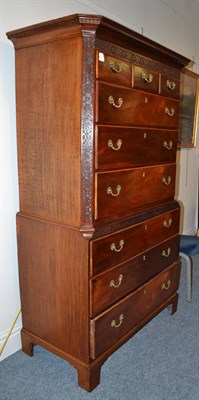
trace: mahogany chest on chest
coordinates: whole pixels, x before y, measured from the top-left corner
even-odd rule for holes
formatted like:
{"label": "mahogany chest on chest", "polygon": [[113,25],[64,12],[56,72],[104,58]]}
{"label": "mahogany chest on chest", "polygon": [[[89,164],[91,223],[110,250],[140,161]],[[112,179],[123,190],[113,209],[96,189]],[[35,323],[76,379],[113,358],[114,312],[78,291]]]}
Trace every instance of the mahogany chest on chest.
{"label": "mahogany chest on chest", "polygon": [[23,352],[33,355],[33,344],[38,344],[69,361],[77,369],[79,385],[90,392],[99,384],[101,366],[110,354],[119,347],[162,310],[168,306],[171,314],[176,312],[180,271],[178,241],[180,208],[175,199],[176,149],[177,145],[178,127],[180,71],[190,60],[104,17],[78,14],[9,32],[8,37],[14,44],[16,52],[16,93],[20,210],[17,216],[18,250],[21,298],[23,318],[22,341]]}

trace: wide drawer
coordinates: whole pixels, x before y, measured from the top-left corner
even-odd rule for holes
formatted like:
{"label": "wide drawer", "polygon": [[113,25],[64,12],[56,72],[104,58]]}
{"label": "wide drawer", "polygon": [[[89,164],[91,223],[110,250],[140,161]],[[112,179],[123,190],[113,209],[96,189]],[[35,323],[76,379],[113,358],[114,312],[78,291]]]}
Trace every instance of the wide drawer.
{"label": "wide drawer", "polygon": [[95,315],[111,305],[156,275],[164,269],[176,261],[177,261],[179,252],[179,235],[176,236],[147,251],[125,263],[103,273],[90,280],[91,308],[91,316]]}
{"label": "wide drawer", "polygon": [[162,75],[161,78],[161,88],[160,93],[163,95],[170,97],[179,98],[180,88],[180,81],[175,79],[169,78],[167,77],[169,76]]}
{"label": "wide drawer", "polygon": [[97,98],[97,103],[96,112],[97,110],[96,120],[98,123],[117,124],[124,124],[142,126],[149,126],[171,128],[178,128],[179,108],[179,101],[162,96],[144,92],[140,92],[135,90],[127,89],[102,83],[98,83]]}
{"label": "wide drawer", "polygon": [[131,64],[117,58],[111,56],[105,55],[105,54],[101,52],[97,52],[96,73],[96,77],[100,79],[111,81],[115,83],[119,83],[131,87],[132,83],[132,66]]}
{"label": "wide drawer", "polygon": [[149,165],[161,163],[175,163],[176,157],[176,150],[177,146],[178,132],[176,131],[134,128],[125,128],[101,126],[96,127],[96,154],[95,161],[96,169],[109,169],[142,165]]}
{"label": "wide drawer", "polygon": [[173,264],[161,273],[147,283],[137,289],[136,291],[129,295],[110,309],[91,320],[91,357],[95,358],[101,354],[111,346],[117,342],[123,336],[134,328],[173,294],[177,291],[179,283],[180,269],[180,263],[178,262]]}
{"label": "wide drawer", "polygon": [[91,241],[90,246],[90,276],[93,276],[130,259],[142,253],[168,239],[175,235],[177,235],[179,231],[179,225],[180,209],[175,210],[158,216],[137,224],[125,229],[121,230],[116,233],[97,239]]}
{"label": "wide drawer", "polygon": [[134,88],[152,92],[157,93],[159,93],[159,73],[147,69],[142,67],[137,66],[133,66],[133,86]]}
{"label": "wide drawer", "polygon": [[138,209],[157,203],[171,199],[173,199],[175,191],[175,180],[176,164],[169,164],[167,165],[149,166],[125,170],[121,170],[103,173],[96,173],[96,184],[95,182],[96,192],[95,219],[107,218],[114,220],[121,216],[127,215]]}

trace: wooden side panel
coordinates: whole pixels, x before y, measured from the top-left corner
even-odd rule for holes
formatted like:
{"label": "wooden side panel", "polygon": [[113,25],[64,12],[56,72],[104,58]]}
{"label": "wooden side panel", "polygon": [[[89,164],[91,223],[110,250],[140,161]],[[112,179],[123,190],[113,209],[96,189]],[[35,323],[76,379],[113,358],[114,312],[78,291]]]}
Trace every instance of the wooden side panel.
{"label": "wooden side panel", "polygon": [[25,213],[57,222],[66,223],[73,226],[79,226],[80,214],[80,159],[81,155],[80,146],[81,89],[82,65],[82,42],[80,37],[76,37],[16,50],[17,119],[19,175],[20,193],[20,203],[21,211]]}
{"label": "wooden side panel", "polygon": [[89,303],[88,286],[88,242],[77,231],[53,224],[20,216],[17,217],[18,238],[19,268],[23,324],[23,328],[27,331],[42,339],[49,344],[73,356],[85,361],[89,360],[89,337],[88,314]]}

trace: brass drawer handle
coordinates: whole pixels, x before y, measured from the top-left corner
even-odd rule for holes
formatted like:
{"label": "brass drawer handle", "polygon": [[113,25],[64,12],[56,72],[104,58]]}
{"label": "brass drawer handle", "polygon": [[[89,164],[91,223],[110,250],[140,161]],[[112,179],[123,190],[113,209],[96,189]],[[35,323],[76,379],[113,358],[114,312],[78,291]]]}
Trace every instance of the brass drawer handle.
{"label": "brass drawer handle", "polygon": [[168,290],[170,288],[171,282],[169,279],[166,284],[162,284],[162,290]]}
{"label": "brass drawer handle", "polygon": [[142,72],[141,76],[144,81],[148,83],[151,83],[153,80],[153,75],[152,74],[148,74],[148,76],[144,73],[146,72]]}
{"label": "brass drawer handle", "polygon": [[168,107],[165,107],[165,112],[168,116],[173,117],[175,113],[175,111],[172,107],[170,111]]}
{"label": "brass drawer handle", "polygon": [[172,218],[170,218],[167,223],[166,219],[165,221],[164,219],[163,225],[164,227],[169,228],[171,226],[172,222]]}
{"label": "brass drawer handle", "polygon": [[123,248],[124,244],[124,240],[120,240],[119,244],[120,246],[117,250],[115,243],[112,243],[110,247],[111,251],[120,252]]}
{"label": "brass drawer handle", "polygon": [[171,178],[169,175],[167,178],[165,177],[162,178],[162,183],[168,186],[168,184],[169,186],[171,182]]}
{"label": "brass drawer handle", "polygon": [[116,73],[123,71],[122,70],[122,68],[120,64],[116,64],[116,62],[114,65],[113,61],[109,61],[109,66],[111,70],[112,71]]}
{"label": "brass drawer handle", "polygon": [[110,287],[118,288],[121,284],[123,279],[123,276],[124,275],[120,274],[118,280],[118,284],[115,284],[114,280],[111,280],[110,283]]}
{"label": "brass drawer handle", "polygon": [[117,197],[120,193],[121,189],[121,185],[117,185],[116,189],[116,193],[113,193],[112,188],[110,187],[107,188],[107,193],[109,196],[109,194],[115,197]]}
{"label": "brass drawer handle", "polygon": [[173,146],[173,142],[172,141],[166,142],[168,141],[164,141],[163,146],[163,147],[169,149],[167,150],[171,150]]}
{"label": "brass drawer handle", "polygon": [[110,140],[112,139],[108,140],[108,147],[115,151],[121,150],[120,149],[122,145],[122,140],[120,139],[118,139],[117,143],[117,147],[114,147],[112,140]]}
{"label": "brass drawer handle", "polygon": [[174,90],[176,86],[176,83],[172,81],[168,80],[167,80],[166,84],[167,86],[170,90]]}
{"label": "brass drawer handle", "polygon": [[111,321],[111,326],[112,328],[116,328],[120,327],[123,321],[124,317],[124,316],[122,313],[119,317],[119,323],[117,324],[118,323],[114,320]]}
{"label": "brass drawer handle", "polygon": [[115,102],[113,96],[109,96],[109,99],[108,97],[109,104],[113,105],[115,108],[120,108],[121,107],[123,103],[123,99],[122,98],[118,98],[118,104],[115,104]]}
{"label": "brass drawer handle", "polygon": [[163,250],[162,252],[162,256],[165,257],[169,257],[171,252],[171,248],[167,247],[169,248],[167,250]]}

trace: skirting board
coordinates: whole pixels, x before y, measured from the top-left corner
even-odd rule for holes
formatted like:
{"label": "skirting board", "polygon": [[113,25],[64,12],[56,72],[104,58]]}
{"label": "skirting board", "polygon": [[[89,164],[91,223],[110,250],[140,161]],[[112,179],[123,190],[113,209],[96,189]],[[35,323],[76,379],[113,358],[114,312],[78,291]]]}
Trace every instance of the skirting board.
{"label": "skirting board", "polygon": [[[16,324],[8,340],[0,357],[0,361],[2,361],[3,360],[17,351],[21,349],[21,337],[20,332],[22,328],[22,326],[20,322]],[[4,331],[0,336],[0,349],[1,349],[6,338],[9,332],[9,329],[8,331]]]}

